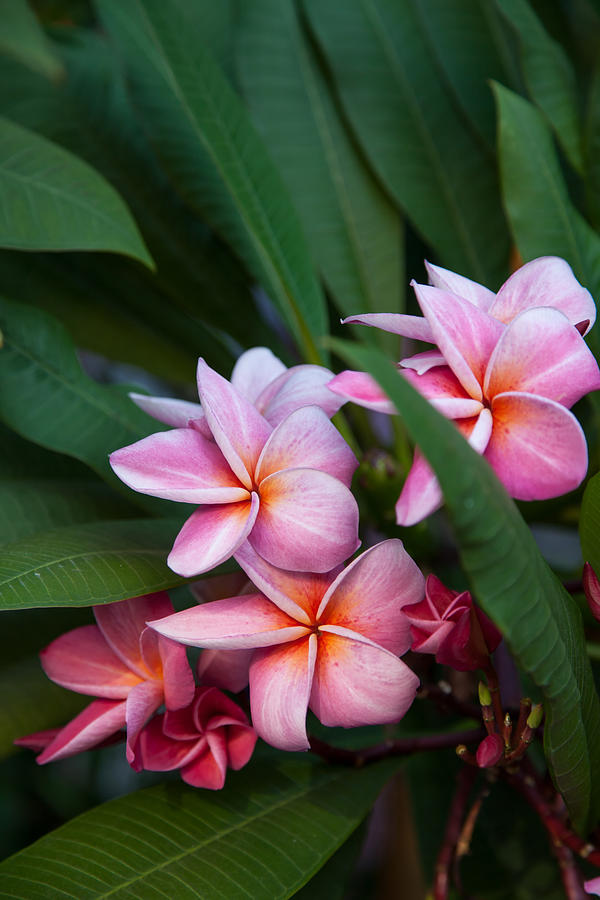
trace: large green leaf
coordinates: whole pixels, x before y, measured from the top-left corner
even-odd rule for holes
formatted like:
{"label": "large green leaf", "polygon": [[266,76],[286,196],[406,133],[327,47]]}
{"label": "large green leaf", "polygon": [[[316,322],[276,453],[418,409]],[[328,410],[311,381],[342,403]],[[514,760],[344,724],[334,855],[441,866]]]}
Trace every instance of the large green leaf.
{"label": "large green leaf", "polygon": [[293,0],[257,0],[242,6],[238,28],[238,59],[242,87],[255,121],[286,183],[302,221],[312,254],[342,315],[370,311],[399,311],[403,292],[400,285],[402,236],[399,216],[357,151],[331,95],[316,54],[303,32]]}
{"label": "large green leaf", "polygon": [[[600,237],[583,218],[570,200],[550,131],[542,113],[526,100],[499,85],[494,85],[499,117],[499,156],[504,200],[512,232],[519,251],[525,261],[544,255],[556,255],[565,258],[571,265],[577,278],[597,297],[600,293]],[[600,348],[600,333],[595,329],[590,335],[590,342],[598,352]]]}
{"label": "large green leaf", "polygon": [[343,769],[288,755],[264,762],[252,761],[241,773],[228,772],[226,788],[217,793],[193,789],[181,783],[167,783],[109,802],[73,820],[0,865],[0,878],[5,895],[39,898],[53,896],[83,900],[110,896],[120,900],[163,896],[207,899],[252,897],[256,900],[275,900],[291,897],[326,861],[360,823],[385,782],[399,765],[396,759],[358,770]]}
{"label": "large green leaf", "polygon": [[530,96],[546,116],[571,164],[579,173],[583,171],[582,138],[579,117],[579,92],[573,67],[563,47],[551,38],[527,0],[496,0],[497,5],[505,17],[507,22],[518,34],[521,50],[521,63]]}
{"label": "large green leaf", "polygon": [[135,0],[123,5],[99,0],[98,5],[104,25],[124,54],[132,85],[132,94],[146,130],[163,163],[187,203],[195,207],[238,253],[276,304],[308,360],[317,361],[321,358],[313,340],[326,332],[325,305],[298,218],[279,175],[240,102],[207,50],[200,45],[197,32],[190,28],[184,4],[171,0]]}
{"label": "large green leaf", "polygon": [[600,472],[588,482],[583,496],[579,526],[582,549],[584,559],[590,563],[596,572],[600,575]]}
{"label": "large green leaf", "polygon": [[0,31],[0,52],[14,56],[26,66],[48,78],[59,80],[65,73],[59,57],[53,51],[27,0],[0,0],[0,20],[2,24]]}
{"label": "large green leaf", "polygon": [[595,825],[600,814],[600,706],[586,653],[580,613],[575,603],[541,557],[532,534],[486,461],[473,451],[455,427],[443,417],[401,377],[379,351],[335,341],[335,348],[354,366],[370,371],[397,407],[413,440],[417,443],[438,476],[459,547],[462,565],[470,580],[474,595],[500,628],[518,664],[530,675],[543,693],[546,714],[545,747],[549,767],[579,830]]}
{"label": "large green leaf", "polygon": [[128,255],[152,267],[153,263],[134,222],[122,199],[104,178],[86,163],[44,138],[5,119],[0,119],[0,189],[3,199],[0,215],[0,246],[23,250],[80,250],[111,251]]}
{"label": "large green leaf", "polygon": [[[456,108],[456,88],[448,89],[425,26],[426,16],[421,16],[414,0],[304,0],[311,25],[331,67],[347,115],[376,172],[423,237],[439,253],[444,264],[491,286],[503,280],[508,257],[508,234],[501,209],[494,159],[466,122],[464,113]],[[461,62],[468,64],[468,58],[461,57]]]}
{"label": "large green leaf", "polygon": [[166,566],[166,559],[181,524],[178,520],[162,519],[158,520],[132,519],[64,526],[49,530],[3,547],[0,562],[0,609],[19,609],[54,606],[87,606],[117,601],[177,586],[185,581]]}

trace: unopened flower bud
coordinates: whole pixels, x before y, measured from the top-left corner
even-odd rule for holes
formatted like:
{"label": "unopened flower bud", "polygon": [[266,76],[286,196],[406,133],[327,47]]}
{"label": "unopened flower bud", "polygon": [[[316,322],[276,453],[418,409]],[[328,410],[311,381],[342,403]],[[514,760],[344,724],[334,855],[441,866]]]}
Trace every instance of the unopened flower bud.
{"label": "unopened flower bud", "polygon": [[480,681],[478,687],[479,702],[483,706],[490,706],[492,702],[491,694],[488,687],[484,682]]}
{"label": "unopened flower bud", "polygon": [[533,730],[539,727],[542,721],[544,712],[542,704],[536,704],[532,709],[527,719],[527,726]]}
{"label": "unopened flower bud", "polygon": [[590,610],[595,619],[600,621],[600,582],[594,570],[587,561],[584,566],[583,575],[583,586],[586,599]]}
{"label": "unopened flower bud", "polygon": [[476,759],[477,763],[480,768],[485,768],[493,766],[502,758],[504,751],[504,743],[499,734],[491,734],[482,740],[476,752]]}

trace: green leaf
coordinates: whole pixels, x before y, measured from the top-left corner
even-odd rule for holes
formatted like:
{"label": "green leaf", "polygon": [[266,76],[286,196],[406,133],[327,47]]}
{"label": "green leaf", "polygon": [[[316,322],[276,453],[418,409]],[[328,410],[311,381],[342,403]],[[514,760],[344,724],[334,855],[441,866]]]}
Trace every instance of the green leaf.
{"label": "green leaf", "polygon": [[128,255],[152,268],[153,263],[134,222],[122,199],[101,175],[84,162],[50,141],[5,119],[0,119],[0,189],[4,197],[0,219],[0,246],[23,250],[80,250],[111,251]]}
{"label": "green leaf", "polygon": [[493,158],[453,104],[455,89],[449,90],[439,74],[439,64],[431,49],[428,33],[414,0],[349,0],[342,4],[335,0],[304,0],[308,17],[332,70],[345,111],[375,171],[421,235],[440,254],[443,264],[492,287],[504,279],[508,256],[508,234],[500,205],[496,169]]}
{"label": "green leaf", "polygon": [[166,559],[181,524],[179,520],[132,519],[64,526],[49,530],[3,547],[0,563],[0,609],[19,609],[54,606],[88,606],[117,601],[175,587],[186,582],[166,566]]}
{"label": "green leaf", "polygon": [[401,230],[399,216],[359,154],[335,105],[315,52],[303,33],[293,0],[257,0],[241,7],[238,29],[238,60],[242,87],[254,119],[285,181],[300,216],[311,252],[342,315],[370,311],[400,311],[402,295],[400,266]]}
{"label": "green leaf", "polygon": [[579,527],[582,549],[584,560],[590,563],[596,572],[600,574],[600,472],[587,483],[582,502]]}
{"label": "green leaf", "polygon": [[[600,238],[586,222],[570,200],[550,131],[542,113],[526,100],[497,84],[493,88],[497,102],[499,125],[499,156],[504,200],[515,241],[524,261],[545,255],[556,255],[565,258],[572,267],[577,278],[597,297],[600,293]],[[600,348],[600,333],[591,331],[590,342],[597,352]]]}
{"label": "green leaf", "polygon": [[497,5],[509,24],[518,34],[521,52],[521,62],[528,91],[532,99],[545,115],[571,164],[580,174],[583,170],[582,141],[579,117],[579,92],[573,67],[563,48],[549,36],[539,18],[526,0],[496,0]]}
{"label": "green leaf", "polygon": [[0,53],[8,54],[16,58],[29,68],[40,73],[47,78],[58,80],[65,74],[60,60],[53,50],[28,3],[24,0],[0,0],[0,20],[2,24],[0,31]]}
{"label": "green leaf", "polygon": [[334,340],[331,345],[353,366],[372,373],[401,414],[407,429],[438,476],[459,547],[462,565],[469,578],[474,595],[501,630],[519,666],[530,675],[543,694],[546,717],[545,748],[549,767],[578,830],[594,826],[600,814],[600,706],[587,657],[580,614],[575,602],[542,559],[532,534],[485,459],[475,453],[455,427],[443,417],[401,377],[379,351]]}
{"label": "green leaf", "polygon": [[0,877],[6,895],[37,897],[53,895],[80,900],[110,896],[118,900],[164,896],[192,898],[222,898],[251,897],[255,900],[276,900],[290,897],[319,869],[359,824],[387,779],[398,767],[397,759],[354,771],[286,755],[277,757],[277,763],[252,761],[241,773],[228,772],[226,788],[219,792],[201,791],[179,783],[167,783],[109,802],[75,819],[0,865]]}
{"label": "green leaf", "polygon": [[104,25],[123,52],[131,80],[133,100],[150,138],[168,173],[188,204],[198,210],[235,250],[274,301],[309,361],[321,361],[314,339],[326,332],[325,306],[299,222],[284,185],[239,100],[206,49],[199,44],[197,33],[189,26],[184,5],[172,0],[140,0],[120,5],[100,0],[98,5]]}

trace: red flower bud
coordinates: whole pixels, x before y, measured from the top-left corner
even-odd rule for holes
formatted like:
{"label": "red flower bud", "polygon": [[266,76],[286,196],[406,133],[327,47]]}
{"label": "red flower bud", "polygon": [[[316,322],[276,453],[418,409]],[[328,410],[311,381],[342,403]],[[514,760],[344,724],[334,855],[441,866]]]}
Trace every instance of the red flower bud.
{"label": "red flower bud", "polygon": [[600,582],[594,570],[587,561],[584,566],[583,575],[583,586],[586,599],[590,610],[595,619],[600,621]]}
{"label": "red flower bud", "polygon": [[489,735],[482,740],[476,752],[476,760],[479,767],[484,768],[496,765],[503,755],[504,751],[504,744],[500,735],[496,733]]}

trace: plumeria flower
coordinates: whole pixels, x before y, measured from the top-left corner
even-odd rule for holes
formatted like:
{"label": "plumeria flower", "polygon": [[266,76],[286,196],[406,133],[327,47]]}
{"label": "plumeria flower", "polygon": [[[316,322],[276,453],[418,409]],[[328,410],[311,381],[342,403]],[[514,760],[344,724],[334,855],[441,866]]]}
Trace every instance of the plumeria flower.
{"label": "plumeria flower", "polygon": [[294,570],[327,571],[350,556],[358,546],[358,507],[348,487],[357,464],[354,454],[322,409],[312,405],[294,410],[274,428],[241,393],[200,359],[198,366],[198,389],[204,412],[214,442],[193,428],[179,428],[157,433],[113,453],[109,460],[117,476],[136,491],[164,498],[200,505],[181,529],[167,561],[172,570],[187,577],[206,572],[232,556],[248,539],[254,549],[275,566]]}
{"label": "plumeria flower", "polygon": [[39,655],[47,677],[67,689],[98,698],[63,728],[30,735],[15,742],[19,745],[43,750],[36,762],[42,764],[75,754],[110,741],[124,727],[127,731],[126,753],[129,763],[138,771],[141,766],[135,752],[135,743],[144,724],[163,703],[170,712],[188,706],[194,695],[195,685],[184,647],[161,636],[146,627],[146,620],[170,616],[174,608],[167,595],[161,592],[93,608],[97,624],[75,628],[55,640]]}
{"label": "plumeria flower", "polygon": [[410,623],[411,649],[417,652],[434,654],[437,661],[441,664],[450,666],[460,671],[471,671],[488,666],[490,654],[497,648],[502,636],[496,627],[482,611],[476,607],[468,590],[460,593],[447,588],[435,575],[428,575],[425,585],[425,597],[417,604],[405,606],[404,612]]}
{"label": "plumeria flower", "polygon": [[[329,418],[336,413],[344,401],[325,387],[334,374],[322,366],[305,364],[287,368],[267,347],[257,347],[244,352],[237,361],[232,372],[231,385],[254,406],[274,428],[290,413],[304,406],[313,405],[321,408]],[[206,421],[201,404],[171,398],[155,397],[130,392],[131,399],[144,411],[165,424],[178,428],[193,427],[212,440],[212,433]]]}
{"label": "plumeria flower", "polygon": [[418,601],[423,595],[423,577],[399,540],[387,540],[366,551],[344,569],[321,574],[284,571],[268,564],[246,544],[237,555],[238,561],[260,593],[218,600],[149,624],[161,634],[190,645],[220,650],[252,652],[249,663],[250,701],[254,728],[265,741],[284,750],[307,750],[306,714],[309,707],[324,725],[348,727],[396,722],[405,714],[415,695],[419,679],[399,658],[410,646],[409,626],[402,606]]}
{"label": "plumeria flower", "polygon": [[197,687],[193,702],[183,709],[167,712],[153,718],[140,733],[136,749],[143,769],[161,772],[179,770],[183,780],[192,786],[219,791],[224,785],[227,767],[239,770],[250,760],[258,736],[249,724],[245,714],[238,705],[214,687]]}
{"label": "plumeria flower", "polygon": [[[401,362],[403,374],[443,415],[453,420],[476,451],[485,456],[512,497],[523,500],[546,499],[571,491],[581,483],[587,471],[587,448],[583,430],[568,409],[587,392],[600,388],[600,374],[596,361],[582,337],[563,312],[551,307],[525,308],[506,325],[470,301],[436,287],[413,284],[440,358],[434,363],[425,353]],[[418,451],[396,507],[397,524],[410,525],[422,520],[442,504],[441,491],[433,473]],[[329,387],[358,403],[391,412],[390,403],[367,374],[346,372],[335,378]]]}

